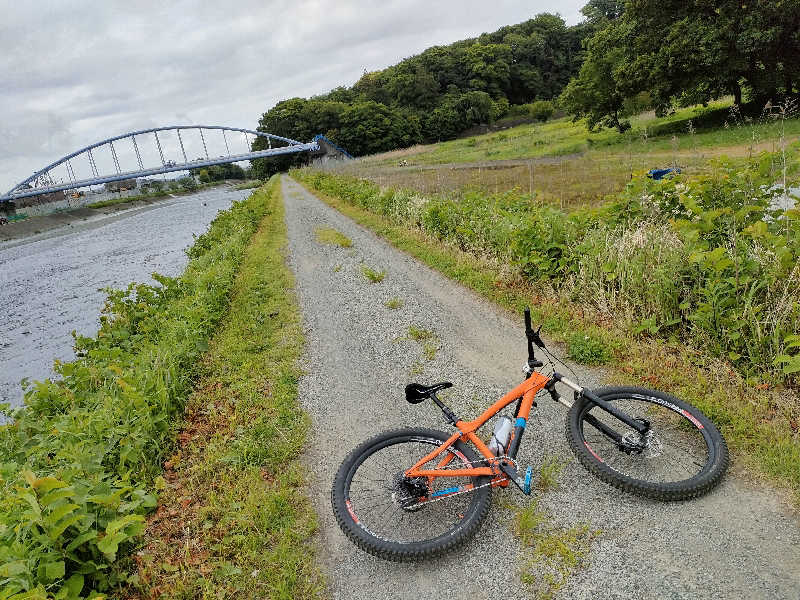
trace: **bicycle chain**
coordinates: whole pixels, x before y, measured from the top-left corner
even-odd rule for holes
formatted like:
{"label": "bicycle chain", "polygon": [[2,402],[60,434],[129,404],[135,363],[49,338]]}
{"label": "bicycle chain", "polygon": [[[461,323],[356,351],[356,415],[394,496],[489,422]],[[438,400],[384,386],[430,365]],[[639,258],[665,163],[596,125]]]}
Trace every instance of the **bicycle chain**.
{"label": "bicycle chain", "polygon": [[[454,496],[473,492],[485,487],[491,486],[499,482],[511,480],[507,477],[503,479],[490,481],[484,484],[479,485],[467,490],[463,490],[451,493],[435,499],[431,499],[418,503],[413,506],[422,506],[450,498]],[[485,458],[474,461],[467,461],[467,463],[471,468],[477,463],[486,463],[490,467],[492,462],[499,462],[504,460],[510,462],[516,470],[519,467],[516,461],[506,455],[489,459]],[[410,497],[399,500],[401,501],[411,499]],[[462,463],[459,468],[464,464]]]}

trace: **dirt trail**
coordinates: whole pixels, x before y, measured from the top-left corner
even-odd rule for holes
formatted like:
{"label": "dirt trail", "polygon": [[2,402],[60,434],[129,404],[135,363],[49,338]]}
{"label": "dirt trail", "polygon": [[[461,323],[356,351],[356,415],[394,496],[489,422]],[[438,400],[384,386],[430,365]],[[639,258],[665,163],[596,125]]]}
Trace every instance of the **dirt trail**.
{"label": "dirt trail", "polygon": [[[314,197],[286,176],[283,181],[291,265],[295,273],[308,344],[307,373],[301,383],[301,398],[313,421],[307,458],[311,479],[311,491],[320,519],[320,556],[335,599],[454,597],[463,593],[474,599],[532,595],[518,579],[519,543],[511,533],[511,510],[502,506],[528,500],[512,490],[495,492],[490,517],[474,539],[452,554],[428,563],[413,565],[384,562],[360,551],[345,538],[334,521],[329,500],[332,479],[342,459],[358,443],[382,430],[404,426],[428,426],[448,431],[440,412],[430,403],[411,406],[404,401],[403,388],[411,380],[429,383],[448,379],[456,384],[446,401],[460,414],[471,419],[520,379],[525,350],[521,322],[392,247]],[[681,503],[652,502],[620,493],[588,474],[571,455],[564,436],[562,407],[547,401],[532,420],[518,458],[536,469],[553,454],[566,463],[560,477],[560,489],[540,495],[540,504],[563,526],[586,522],[603,532],[593,544],[588,565],[558,592],[558,598],[782,598],[796,600],[800,595],[800,526],[775,495],[728,476],[719,488],[699,500]],[[407,339],[409,324],[434,331],[439,348],[433,360],[427,360],[419,343]],[[352,249],[320,244],[313,231],[318,227],[333,227],[353,239]],[[571,364],[584,386],[598,386],[603,375]],[[369,283],[360,270],[362,265],[387,272],[382,283]],[[383,304],[392,298],[402,299],[403,307],[393,311]]]}

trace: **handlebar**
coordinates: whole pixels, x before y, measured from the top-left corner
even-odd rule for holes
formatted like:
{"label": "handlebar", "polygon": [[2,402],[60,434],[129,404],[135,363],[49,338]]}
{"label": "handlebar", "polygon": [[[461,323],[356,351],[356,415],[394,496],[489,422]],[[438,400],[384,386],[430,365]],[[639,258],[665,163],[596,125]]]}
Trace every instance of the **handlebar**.
{"label": "handlebar", "polygon": [[530,310],[527,306],[524,310],[524,316],[528,353],[528,366],[530,369],[541,366],[544,364],[535,358],[535,355],[533,345],[534,344],[540,348],[544,348],[545,346],[540,337],[541,326],[536,330],[532,329]]}

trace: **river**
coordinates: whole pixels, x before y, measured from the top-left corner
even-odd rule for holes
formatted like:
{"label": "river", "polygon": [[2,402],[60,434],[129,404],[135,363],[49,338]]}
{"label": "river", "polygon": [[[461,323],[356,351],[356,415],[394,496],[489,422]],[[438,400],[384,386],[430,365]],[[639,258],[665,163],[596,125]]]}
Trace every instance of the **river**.
{"label": "river", "polygon": [[20,379],[40,380],[53,376],[52,366],[55,358],[66,362],[74,357],[72,331],[85,335],[94,335],[99,327],[99,314],[106,296],[102,289],[107,287],[124,288],[131,282],[152,282],[151,273],[156,272],[171,276],[180,275],[189,260],[183,251],[193,243],[193,236],[204,232],[217,213],[250,193],[225,186],[202,191],[191,195],[172,198],[143,209],[135,209],[72,227],[62,228],[31,239],[0,244],[0,402],[20,405],[23,397]]}

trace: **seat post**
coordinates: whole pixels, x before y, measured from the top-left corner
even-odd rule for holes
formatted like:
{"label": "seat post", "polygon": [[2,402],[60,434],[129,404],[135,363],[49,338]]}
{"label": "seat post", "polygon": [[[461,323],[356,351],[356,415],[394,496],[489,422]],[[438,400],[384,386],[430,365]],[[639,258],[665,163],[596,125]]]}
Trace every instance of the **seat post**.
{"label": "seat post", "polygon": [[430,397],[442,411],[447,419],[451,424],[455,426],[459,420],[455,414],[441,401],[438,398],[435,392],[430,392]]}

